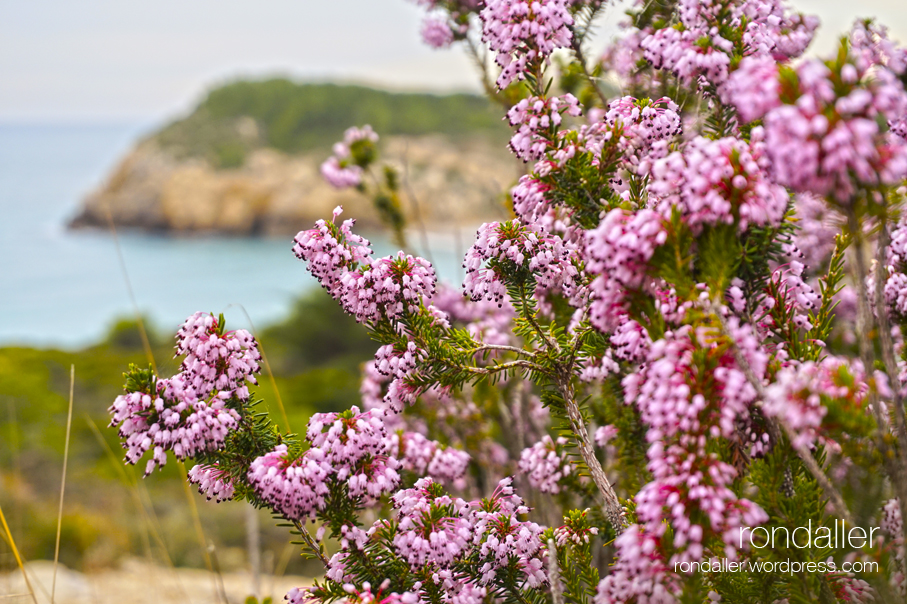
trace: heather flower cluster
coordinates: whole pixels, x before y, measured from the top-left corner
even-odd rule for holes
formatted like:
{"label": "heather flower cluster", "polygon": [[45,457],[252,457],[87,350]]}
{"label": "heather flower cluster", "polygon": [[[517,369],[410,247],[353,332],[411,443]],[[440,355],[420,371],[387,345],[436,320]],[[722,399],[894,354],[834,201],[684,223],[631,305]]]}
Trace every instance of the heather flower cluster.
{"label": "heather flower cluster", "polygon": [[496,55],[495,61],[502,69],[496,83],[499,88],[505,88],[516,80],[523,80],[528,72],[540,62],[547,61],[549,56],[555,49],[569,47],[571,42],[573,19],[568,9],[569,0],[487,0],[480,14],[483,26],[482,39]]}
{"label": "heather flower cluster", "polygon": [[571,474],[571,466],[568,461],[566,453],[563,449],[567,442],[567,438],[561,437],[554,440],[546,434],[542,440],[532,446],[523,450],[519,463],[520,470],[526,474],[530,484],[542,492],[551,493],[558,493],[561,489],[558,483],[565,476]]}
{"label": "heather flower cluster", "polygon": [[523,225],[518,219],[502,223],[486,223],[479,229],[476,241],[466,255],[463,266],[466,271],[463,287],[466,293],[474,300],[486,299],[502,306],[507,295],[506,278],[516,274],[522,283],[532,282],[544,288],[558,288],[569,291],[573,288],[578,271],[571,261],[571,246],[556,235],[548,234],[543,228],[532,225]]}
{"label": "heather flower cluster", "polygon": [[883,37],[872,43],[864,25],[858,24],[852,35],[858,41],[852,48],[842,41],[842,52],[833,60],[807,59],[793,68],[778,65],[766,57],[745,59],[729,80],[725,96],[745,122],[762,118],[765,128],[765,140],[774,180],[796,191],[817,194],[848,205],[861,190],[881,185],[897,185],[907,174],[907,141],[896,134],[907,111],[907,94],[898,76],[903,70],[902,54]]}
{"label": "heather flower cluster", "polygon": [[645,57],[656,69],[670,71],[687,85],[698,83],[719,87],[727,81],[734,57],[751,57],[790,58],[798,56],[806,49],[818,24],[815,18],[788,14],[780,0],[749,0],[741,2],[682,0],[677,5],[677,26],[666,25],[645,35],[638,43]]}
{"label": "heather flower cluster", "polygon": [[564,115],[577,117],[582,114],[577,100],[573,95],[568,93],[562,97],[540,98],[534,97],[522,99],[508,111],[507,118],[516,131],[509,144],[511,149],[516,156],[524,161],[536,161],[544,157],[552,146]]}
{"label": "heather flower cluster", "polygon": [[714,140],[698,137],[689,142],[682,152],[676,152],[654,163],[649,191],[661,200],[662,211],[668,218],[672,209],[680,209],[688,225],[696,231],[703,225],[736,224],[741,232],[753,225],[778,225],[784,216],[788,202],[788,195],[784,188],[772,181],[767,174],[768,164],[765,155],[765,145],[761,143],[762,131],[754,128],[750,143],[731,137]]}
{"label": "heather flower cluster", "polygon": [[870,389],[861,365],[857,363],[851,368],[845,359],[827,357],[818,363],[810,362],[784,368],[778,372],[774,382],[767,388],[763,408],[767,417],[779,417],[796,435],[793,442],[794,446],[811,446],[820,443],[832,448],[840,448],[834,439],[840,437],[834,430],[836,417],[829,424],[823,427],[823,420],[828,415],[830,406],[833,414],[842,407],[868,413],[865,402]]}
{"label": "heather flower cluster", "polygon": [[321,173],[327,182],[336,188],[340,189],[360,186],[362,182],[363,170],[368,167],[374,155],[374,146],[378,140],[378,136],[368,124],[362,128],[352,127],[345,132],[343,140],[333,145],[333,155],[326,160],[321,166]]}
{"label": "heather flower cluster", "polygon": [[159,379],[149,373],[139,387],[117,397],[109,411],[112,415],[111,426],[118,426],[128,464],[135,464],[149,451],[153,452],[145,467],[145,475],[166,464],[166,451],[172,451],[177,459],[183,460],[223,448],[230,432],[235,429],[241,418],[232,403],[249,399],[247,381],[254,383],[260,357],[255,339],[245,330],[223,333],[222,320],[205,313],[196,313],[187,319],[177,334],[177,355],[185,355],[180,373],[168,379]]}
{"label": "heather flower cluster", "polygon": [[604,332],[611,333],[624,321],[629,309],[629,294],[634,291],[641,291],[649,285],[646,276],[648,264],[658,247],[665,242],[667,236],[661,215],[651,210],[643,210],[631,215],[618,208],[607,213],[596,230],[586,232],[587,271],[595,277],[589,285],[590,300],[590,322]]}
{"label": "heather flower cluster", "polygon": [[290,453],[286,445],[278,445],[275,450],[255,460],[250,467],[248,479],[258,495],[288,519],[298,521],[313,517],[324,509],[326,499],[333,485],[342,485],[348,498],[360,498],[366,503],[378,501],[382,496],[393,491],[400,481],[397,460],[389,455],[389,444],[385,427],[380,412],[367,411],[361,414],[356,406],[343,414],[330,413],[313,415],[309,422],[305,438],[311,446],[295,459]]}
{"label": "heather flower cluster", "polygon": [[[320,220],[314,229],[300,232],[295,238],[293,250],[297,257],[306,262],[310,271],[327,291],[359,322],[378,322],[385,319],[394,320],[407,312],[412,312],[433,294],[436,286],[436,277],[432,264],[422,258],[404,254],[376,259],[371,257],[372,251],[367,240],[352,233],[353,220],[344,221],[340,226]],[[334,212],[334,221],[342,210],[339,206]]]}

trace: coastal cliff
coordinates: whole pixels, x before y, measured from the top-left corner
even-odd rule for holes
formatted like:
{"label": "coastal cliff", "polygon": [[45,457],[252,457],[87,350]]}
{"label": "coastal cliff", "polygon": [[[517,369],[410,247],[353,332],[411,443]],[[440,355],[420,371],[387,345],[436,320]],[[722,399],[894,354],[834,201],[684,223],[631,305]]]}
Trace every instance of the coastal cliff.
{"label": "coastal cliff", "polygon": [[336,190],[323,181],[318,168],[330,152],[330,143],[341,138],[344,127],[369,123],[380,133],[381,159],[396,167],[404,180],[404,213],[412,219],[418,216],[429,230],[443,231],[453,225],[469,226],[506,215],[500,194],[519,177],[521,167],[506,150],[500,117],[479,98],[468,95],[437,96],[396,94],[349,86],[295,84],[284,80],[237,83],[216,90],[188,117],[173,123],[141,141],[118,163],[104,184],[85,198],[70,224],[71,228],[107,228],[111,219],[120,228],[177,234],[205,232],[242,236],[290,235],[329,215],[334,207],[343,204],[346,214],[365,227],[380,227],[378,216],[368,200],[354,190]]}

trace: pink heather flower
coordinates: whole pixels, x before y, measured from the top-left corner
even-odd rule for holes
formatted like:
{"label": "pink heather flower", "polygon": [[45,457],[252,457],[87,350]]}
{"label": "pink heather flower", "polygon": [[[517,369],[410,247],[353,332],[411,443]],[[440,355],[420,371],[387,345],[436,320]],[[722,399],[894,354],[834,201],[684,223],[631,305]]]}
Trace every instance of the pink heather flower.
{"label": "pink heather flower", "polygon": [[353,127],[346,130],[343,141],[336,143],[333,147],[334,154],[322,164],[320,170],[322,175],[329,184],[339,189],[360,186],[362,179],[363,167],[371,161],[371,153],[360,153],[360,148],[364,145],[371,146],[378,142],[378,136],[368,124],[361,128]]}
{"label": "pink heather flower", "polygon": [[422,478],[410,489],[401,490],[393,496],[392,501],[399,514],[398,529],[393,541],[398,554],[406,560],[413,569],[429,565],[447,568],[465,552],[473,535],[472,527],[465,517],[468,505],[464,500],[446,495],[440,485],[427,478]]}
{"label": "pink heather flower", "polygon": [[547,230],[551,230],[551,220],[546,223],[545,218],[553,207],[549,203],[545,196],[550,187],[529,175],[523,175],[511,190],[511,195],[514,206],[514,212],[520,220],[526,223],[541,223]]}
{"label": "pink heather flower", "polygon": [[662,224],[662,216],[651,210],[643,210],[630,214],[621,209],[615,209],[607,213],[597,228],[585,233],[585,242],[587,259],[586,272],[594,278],[589,288],[591,301],[589,314],[591,323],[606,334],[616,330],[627,314],[626,297],[627,290],[641,290],[645,284],[648,263],[657,248],[666,240],[667,234]]}
{"label": "pink heather flower", "polygon": [[[884,285],[884,299],[890,313],[896,317],[907,317],[907,265],[907,220],[902,219],[891,231],[890,236],[891,240],[887,252],[888,256],[886,270],[888,275]],[[874,287],[870,284],[869,288],[870,294],[874,296]]]}
{"label": "pink heather flower", "polygon": [[454,485],[461,481],[468,467],[470,455],[464,451],[444,446],[440,443],[429,439],[417,432],[406,432],[402,431],[390,435],[388,442],[388,454],[400,461],[402,469],[410,471],[418,475],[449,484]]}
{"label": "pink heather flower", "polygon": [[867,71],[874,65],[884,66],[896,74],[901,75],[907,70],[907,49],[897,46],[888,36],[888,28],[873,21],[856,20],[850,32],[850,43],[851,51],[855,58],[855,64],[860,71]]}
{"label": "pink heather flower", "polygon": [[306,437],[314,449],[321,451],[325,463],[329,464],[336,479],[346,483],[350,497],[364,497],[371,502],[396,488],[400,481],[397,471],[398,461],[388,455],[387,436],[381,411],[367,411],[361,414],[356,406],[343,413],[320,413],[312,415],[307,428]]}
{"label": "pink heather flower", "polygon": [[333,212],[332,222],[318,220],[314,229],[299,232],[294,241],[293,252],[298,258],[307,262],[307,269],[336,300],[344,295],[341,278],[346,273],[358,269],[359,265],[368,263],[373,253],[368,240],[351,232],[356,220],[350,219],[337,226],[336,219],[342,212],[342,207],[338,206]]}
{"label": "pink heather flower", "polygon": [[737,224],[740,231],[744,231],[751,225],[779,225],[784,216],[789,198],[784,188],[772,182],[767,173],[769,165],[765,155],[766,146],[759,141],[762,129],[754,129],[751,143],[730,137],[714,140],[698,137],[689,142],[682,153],[676,152],[654,163],[649,191],[661,199],[659,209],[668,218],[672,207],[679,206],[687,223],[695,230],[706,224]]}
{"label": "pink heather flower", "polygon": [[[351,583],[343,586],[348,595],[343,598],[333,601],[339,604],[418,604],[420,597],[416,594],[410,592],[385,594],[381,588],[373,592],[370,582],[363,582],[361,590],[357,590]],[[313,604],[318,601],[311,592],[312,588],[302,587],[304,588],[293,588],[286,594],[285,598],[289,604]]]}
{"label": "pink heather flower", "polygon": [[613,348],[614,356],[627,362],[636,363],[642,362],[647,357],[651,343],[648,333],[644,327],[626,316],[619,324],[609,340]]}
{"label": "pink heather flower", "polygon": [[212,465],[198,464],[188,471],[188,478],[190,483],[198,485],[199,493],[205,495],[208,500],[214,499],[219,503],[232,498],[234,493],[234,486],[231,478],[227,472],[220,468],[216,463]]}
{"label": "pink heather flower", "polygon": [[[554,532],[556,542],[558,547],[562,547],[568,543],[579,545],[588,544],[595,535],[599,535],[598,527],[584,527],[575,522],[571,522],[565,517],[566,524],[556,528]],[[582,518],[586,518],[591,509],[587,508],[582,513]]]}
{"label": "pink heather flower", "polygon": [[416,370],[418,364],[426,358],[426,353],[417,347],[415,343],[411,340],[407,342],[405,350],[396,350],[394,345],[385,345],[379,348],[375,355],[375,368],[377,372],[384,376],[398,378],[404,378]]}
{"label": "pink heather flower", "polygon": [[491,497],[472,504],[473,544],[477,546],[482,565],[480,583],[486,585],[494,581],[499,572],[515,567],[520,571],[526,586],[538,588],[548,581],[547,568],[542,559],[541,526],[533,522],[523,522],[516,519],[517,515],[528,511],[513,490],[511,478],[504,478],[498,485]]}
{"label": "pink heather flower", "polygon": [[[736,437],[737,421],[746,417],[757,394],[730,352],[718,342],[713,329],[685,325],[652,344],[648,357],[638,372],[624,378],[625,401],[636,405],[648,429],[646,436],[651,445],[647,453],[653,480],[636,495],[636,512],[644,533],[658,539],[665,534],[664,518],[668,518],[673,532],[673,554],[668,563],[699,560],[702,555],[704,542],[708,535],[718,536],[730,545],[741,526],[757,526],[767,519],[765,513],[750,501],[738,498],[730,487],[736,477],[736,470],[705,449],[708,439]],[[748,325],[741,324],[735,315],[727,318],[729,336],[746,359],[757,380],[764,375],[768,358]],[[697,367],[702,362],[711,368],[706,378]],[[726,556],[736,556],[735,547],[727,545]]]}
{"label": "pink heather flower", "polygon": [[437,574],[449,600],[446,600],[451,604],[484,604],[489,591],[484,587],[473,584],[469,579],[449,570],[441,569]]}
{"label": "pink heather flower", "polygon": [[378,259],[356,271],[344,272],[340,278],[342,289],[340,301],[345,310],[360,322],[377,322],[385,318],[394,320],[404,313],[416,311],[425,298],[430,298],[434,291],[437,279],[432,264],[423,258],[406,255],[401,251],[397,255]]}
{"label": "pink heather flower", "polygon": [[544,157],[553,144],[562,121],[562,114],[577,117],[582,113],[577,99],[571,94],[567,93],[562,97],[540,98],[536,97],[524,98],[512,107],[506,115],[511,126],[516,128],[516,132],[511,139],[509,145],[514,154],[524,161],[536,161]]}
{"label": "pink heather flower", "polygon": [[302,521],[312,518],[325,507],[325,497],[330,490],[327,481],[332,471],[331,466],[325,461],[323,452],[316,448],[310,449],[296,459],[289,459],[286,445],[278,445],[275,450],[254,460],[251,464],[247,478],[257,495],[267,502],[276,511],[289,520]]}
{"label": "pink heather flower", "polygon": [[593,604],[624,604],[628,602],[637,602],[641,604],[675,604],[676,600],[673,594],[681,592],[677,575],[671,571],[659,552],[658,539],[651,535],[647,535],[638,525],[631,525],[613,542],[617,550],[617,561],[611,569],[611,573],[600,582]]}
{"label": "pink heather flower", "polygon": [[655,69],[663,69],[671,72],[685,84],[690,85],[700,76],[714,85],[722,84],[727,77],[730,58],[727,53],[730,49],[730,43],[716,36],[710,39],[711,45],[704,48],[697,43],[703,36],[703,32],[695,29],[679,30],[672,27],[666,27],[655,32],[641,41],[640,45],[644,52],[644,58],[652,64]]}
{"label": "pink heather flower", "polygon": [[[676,7],[681,20],[678,27],[667,26],[649,33],[638,43],[644,52],[644,56],[655,68],[671,71],[685,84],[701,83],[721,87],[727,79],[732,55],[748,57],[770,55],[774,60],[799,56],[808,45],[818,24],[815,18],[787,14],[782,3],[776,0],[747,0],[730,4],[721,2],[701,2],[697,0],[681,0]],[[740,39],[735,42],[722,37],[718,32],[729,26],[742,30]]]}
{"label": "pink heather flower", "polygon": [[[307,268],[346,311],[360,322],[378,322],[384,319],[394,321],[403,313],[416,311],[424,301],[433,295],[437,280],[433,267],[427,260],[400,252],[396,255],[377,259],[370,258],[372,251],[367,240],[350,232],[354,221],[349,220],[338,226],[333,222],[319,220],[314,229],[300,232],[295,238],[294,253],[308,264]],[[334,221],[340,214],[343,208],[334,209]]]}
{"label": "pink heather flower", "polygon": [[152,450],[152,457],[146,464],[145,475],[166,464],[166,451],[172,451],[177,458],[183,460],[203,452],[210,452],[222,449],[229,432],[237,427],[240,417],[236,411],[226,407],[224,399],[216,397],[209,403],[197,400],[193,389],[185,385],[183,375],[179,374],[170,379],[157,379],[149,392],[133,392],[118,396],[109,410],[112,416],[111,426],[119,426],[119,437],[125,441],[121,444],[126,451],[126,462],[135,465],[147,451]]}
{"label": "pink heather flower", "polygon": [[516,273],[520,278],[527,279],[531,276],[537,285],[549,289],[561,288],[566,292],[572,291],[578,271],[570,260],[574,248],[556,235],[550,235],[540,227],[530,224],[524,226],[518,219],[502,223],[485,223],[479,229],[476,241],[467,253],[463,265],[466,271],[463,288],[474,301],[485,299],[503,305],[507,292],[503,275]]}
{"label": "pink heather flower", "polygon": [[558,437],[555,442],[549,435],[545,435],[541,441],[522,451],[518,465],[520,469],[527,477],[532,486],[546,493],[559,493],[561,489],[559,482],[563,477],[571,473],[572,467],[563,448],[569,443],[565,437]]}
{"label": "pink heather flower", "polygon": [[[707,401],[703,394],[696,393],[688,381],[694,379],[693,356],[696,350],[715,348],[714,334],[693,331],[691,326],[687,325],[666,333],[664,338],[653,343],[645,363],[637,373],[629,374],[623,381],[626,402],[636,404],[643,420],[650,428],[647,438],[652,442],[663,437],[671,437],[683,433],[705,433],[715,437],[719,436],[730,437],[734,436],[736,419],[747,415],[749,405],[756,398],[756,393],[728,351],[710,361],[716,365],[712,373],[719,393],[719,401]],[[762,376],[768,360],[749,327],[732,316],[727,320],[733,339],[746,357],[756,375]]]}
{"label": "pink heather flower", "polygon": [[766,398],[763,402],[763,412],[769,417],[777,417],[793,430],[796,435],[793,445],[809,447],[818,442],[833,444],[822,430],[822,421],[828,411],[822,399],[838,399],[849,409],[865,408],[865,400],[869,390],[862,364],[857,361],[850,363],[842,358],[829,356],[818,362],[809,362],[782,368],[777,374],[774,382],[766,388]]}
{"label": "pink heather flower", "polygon": [[891,131],[894,135],[898,136],[902,139],[907,140],[907,116],[902,118],[889,121],[889,127]]}
{"label": "pink heather flower", "polygon": [[661,158],[667,151],[667,143],[682,133],[682,126],[678,106],[671,99],[664,97],[655,100],[639,99],[630,96],[626,96],[611,102],[603,120],[612,128],[620,128],[625,161],[635,167],[640,174],[647,173],[652,160]]}
{"label": "pink heather flower", "polygon": [[618,429],[613,425],[608,425],[597,428],[594,434],[594,439],[596,446],[603,448],[607,446],[618,434]]}
{"label": "pink heather flower", "polygon": [[332,186],[338,189],[350,188],[359,186],[362,181],[362,168],[356,165],[350,165],[334,156],[331,156],[321,164],[320,171],[323,178]]}
{"label": "pink heather flower", "polygon": [[[766,290],[766,295],[761,301],[754,314],[759,330],[766,335],[788,329],[792,326],[796,329],[807,331],[813,327],[808,314],[817,310],[821,302],[820,297],[804,279],[805,265],[797,259],[790,262],[774,270],[769,279]],[[784,325],[779,325],[771,312],[777,309],[783,309]],[[803,256],[794,246],[796,259]]]}
{"label": "pink heather flower", "polygon": [[778,64],[773,57],[766,55],[758,55],[743,58],[738,67],[730,76],[720,91],[722,100],[734,106],[741,122],[750,122],[761,118],[770,110],[780,105],[780,85],[778,81]]}
{"label": "pink heather flower", "polygon": [[[807,60],[798,65],[796,73],[799,88],[780,106],[769,111],[764,118],[766,149],[771,162],[773,174],[778,183],[800,192],[811,192],[820,196],[831,197],[842,203],[849,203],[859,187],[874,187],[880,184],[898,184],[907,174],[907,141],[880,129],[879,119],[895,122],[907,114],[907,94],[898,78],[887,68],[878,68],[869,76],[860,72],[852,62],[845,63],[833,73],[827,64],[817,60]],[[832,78],[842,83],[834,87]]]}
{"label": "pink heather flower", "polygon": [[881,529],[889,536],[893,545],[894,553],[893,557],[897,566],[891,577],[891,583],[896,592],[902,596],[907,595],[907,578],[901,570],[903,564],[905,553],[902,518],[898,499],[893,499],[886,502],[882,509]]}
{"label": "pink heather flower", "polygon": [[427,16],[423,21],[421,32],[422,40],[429,46],[436,49],[447,48],[454,42],[454,35],[446,19],[437,17]]}
{"label": "pink heather flower", "polygon": [[176,356],[186,355],[180,367],[184,385],[191,388],[196,398],[203,399],[216,391],[218,397],[223,399],[236,398],[246,401],[249,397],[246,381],[256,383],[254,375],[260,371],[258,362],[261,358],[256,341],[248,331],[240,330],[219,334],[223,326],[218,325],[218,319],[209,313],[197,312],[188,318],[177,333]]}
{"label": "pink heather flower", "polygon": [[546,60],[555,49],[569,47],[572,39],[571,27],[573,20],[568,10],[569,0],[487,0],[480,14],[483,26],[482,39],[496,55],[496,63],[503,69],[496,82],[499,89],[507,88],[514,80],[523,80],[527,68],[538,61]]}

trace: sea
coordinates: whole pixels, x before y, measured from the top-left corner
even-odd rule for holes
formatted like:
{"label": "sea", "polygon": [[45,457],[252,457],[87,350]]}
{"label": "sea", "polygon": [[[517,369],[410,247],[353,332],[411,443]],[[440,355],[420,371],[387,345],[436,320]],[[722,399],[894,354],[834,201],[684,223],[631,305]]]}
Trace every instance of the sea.
{"label": "sea", "polygon": [[[147,124],[127,123],[101,124],[0,124],[0,346],[27,346],[73,350],[99,342],[117,320],[142,315],[160,334],[173,334],[180,323],[197,310],[224,313],[229,326],[260,329],[286,317],[295,299],[317,285],[291,251],[292,238],[243,238],[210,236],[166,236],[124,231],[69,231],[66,226],[85,194],[102,184],[107,175],[135,141],[154,127]],[[431,237],[433,248],[428,251],[441,278],[458,282],[463,249],[443,237]],[[393,253],[394,247],[381,234],[362,233],[370,238],[378,255]]]}

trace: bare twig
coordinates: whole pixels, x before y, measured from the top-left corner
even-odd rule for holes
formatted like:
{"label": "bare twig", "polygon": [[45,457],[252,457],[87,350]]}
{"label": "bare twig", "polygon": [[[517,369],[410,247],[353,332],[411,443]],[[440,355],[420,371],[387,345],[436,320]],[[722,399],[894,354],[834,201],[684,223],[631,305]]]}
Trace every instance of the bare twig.
{"label": "bare twig", "polygon": [[527,369],[533,371],[544,374],[549,373],[544,368],[528,361],[521,360],[517,360],[488,367],[461,366],[463,371],[477,375],[490,375],[517,368]]}
{"label": "bare twig", "polygon": [[522,356],[526,356],[532,358],[536,357],[535,353],[521,348],[503,345],[498,345],[484,344],[471,351],[475,353],[479,353],[487,351],[498,351],[511,352]]}
{"label": "bare twig", "polygon": [[568,373],[559,380],[558,387],[563,398],[568,417],[571,423],[579,451],[602,498],[606,516],[617,534],[621,534],[627,525],[627,520],[620,502],[601,465],[596,456],[583,418],[575,398],[575,394],[571,380],[573,375]]}
{"label": "bare twig", "polygon": [[325,569],[329,569],[329,562],[322,552],[321,549],[306,528],[304,524],[300,523],[299,521],[293,520],[293,524],[308,547],[318,557]]}
{"label": "bare twig", "polygon": [[468,53],[479,70],[481,77],[481,83],[487,95],[494,101],[501,105],[507,110],[511,109],[511,104],[500,93],[492,82],[489,74],[487,62],[483,54],[479,53],[476,43],[472,39],[467,36],[465,42]]}
{"label": "bare twig", "polygon": [[560,580],[560,575],[558,565],[556,545],[554,539],[549,539],[547,543],[548,547],[548,570],[552,599],[552,604],[564,604],[563,592]]}

